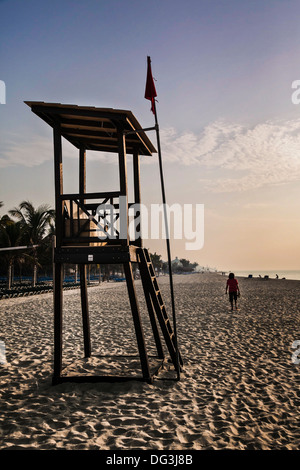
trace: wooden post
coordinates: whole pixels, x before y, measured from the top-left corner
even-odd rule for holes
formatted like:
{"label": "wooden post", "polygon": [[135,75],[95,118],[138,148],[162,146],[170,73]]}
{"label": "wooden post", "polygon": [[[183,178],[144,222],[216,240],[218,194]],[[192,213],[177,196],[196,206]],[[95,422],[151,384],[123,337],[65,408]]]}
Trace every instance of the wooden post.
{"label": "wooden post", "polygon": [[63,201],[59,198],[63,193],[63,178],[62,155],[62,148],[60,126],[58,123],[54,128],[54,171],[55,193],[55,199],[56,221],[56,246],[60,247],[62,243],[63,231]]}
{"label": "wooden post", "polygon": [[[79,188],[80,196],[83,196],[86,192],[86,153],[85,149],[80,149],[79,154]],[[84,198],[81,198],[80,201],[83,205],[85,202]]]}
{"label": "wooden post", "polygon": [[54,384],[58,383],[61,376],[62,368],[62,342],[63,304],[63,284],[62,277],[63,265],[60,263],[55,263],[54,266],[53,292],[54,298],[54,371],[53,382]]}
{"label": "wooden post", "polygon": [[124,136],[122,127],[118,126],[117,129],[118,140],[119,162],[120,193],[119,209],[120,213],[120,218],[119,216],[120,224],[120,245],[129,245],[128,222],[128,199],[127,176],[126,152],[125,136]]}
{"label": "wooden post", "polygon": [[138,306],[135,288],[134,283],[131,262],[123,264],[124,268],[127,285],[128,292],[133,318],[134,324],[137,340],[143,376],[144,379],[151,381],[151,377],[149,364],[148,357],[146,349],[145,340],[142,326],[140,314]]}
{"label": "wooden post", "polygon": [[[53,282],[54,317],[54,368],[53,383],[58,383],[62,370],[62,333],[63,311],[63,265],[60,263],[54,263]],[[53,127],[54,151],[54,171],[55,193],[56,226],[56,233],[54,251],[56,246],[60,247],[62,243],[63,231],[63,202],[60,198],[61,194],[63,194],[63,179],[62,156],[62,148],[60,127],[59,123]]]}
{"label": "wooden post", "polygon": [[[90,357],[91,355],[90,327],[89,316],[88,301],[87,286],[86,265],[81,264],[79,265],[80,277],[81,300],[82,314],[84,345],[85,357]],[[84,195],[86,192],[86,153],[85,149],[80,149],[79,154],[79,192],[81,197],[80,201],[83,205],[85,202]],[[78,210],[78,221],[79,219],[79,208]]]}
{"label": "wooden post", "polygon": [[9,260],[8,270],[7,279],[7,285],[8,289],[11,289],[12,272],[12,260]]}
{"label": "wooden post", "polygon": [[87,285],[86,278],[86,265],[80,263],[80,282],[81,294],[82,316],[83,327],[84,343],[84,347],[85,357],[90,357],[91,355],[90,329],[88,303]]}
{"label": "wooden post", "polygon": [[159,333],[157,322],[155,316],[152,300],[149,291],[149,286],[147,286],[147,273],[145,272],[146,268],[145,264],[146,262],[144,252],[140,253],[140,261],[139,265],[142,283],[145,298],[147,306],[149,316],[155,341],[157,352],[159,358],[164,359],[165,356],[163,350],[162,344]]}
{"label": "wooden post", "polygon": [[[141,203],[140,179],[140,158],[139,154],[137,150],[135,150],[133,154],[133,171],[134,181],[134,203],[140,205]],[[141,221],[141,211],[139,211],[140,222],[137,226],[136,228],[135,239],[135,244],[140,247],[142,247]]]}

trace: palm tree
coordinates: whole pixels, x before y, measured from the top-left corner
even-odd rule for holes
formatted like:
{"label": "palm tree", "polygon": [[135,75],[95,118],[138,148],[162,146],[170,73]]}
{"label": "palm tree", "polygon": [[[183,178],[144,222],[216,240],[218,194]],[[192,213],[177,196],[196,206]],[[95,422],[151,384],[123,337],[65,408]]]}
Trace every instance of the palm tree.
{"label": "palm tree", "polygon": [[[16,218],[20,222],[23,232],[24,240],[26,244],[34,246],[43,244],[45,240],[52,221],[54,217],[54,210],[47,205],[42,205],[35,209],[32,203],[28,201],[24,201],[20,203],[19,208],[15,208],[9,211],[10,215]],[[37,279],[38,257],[38,251],[35,246],[33,249],[33,286],[35,287]]]}
{"label": "palm tree", "polygon": [[[15,222],[6,215],[1,218],[0,231],[0,246],[4,248],[8,248],[15,247],[19,246],[23,235],[22,231],[21,222]],[[14,261],[20,257],[20,253],[17,251],[6,251],[2,256],[6,262],[7,266],[7,281],[8,289],[12,288],[11,287],[12,281],[12,276]]]}
{"label": "palm tree", "polygon": [[47,234],[42,241],[38,249],[39,263],[40,261],[41,267],[43,267],[47,272],[47,270],[52,263],[53,247],[53,238],[55,235],[55,223],[51,221],[49,224],[48,230]]}
{"label": "palm tree", "polygon": [[158,274],[158,276],[162,267],[162,264],[161,255],[160,255],[155,252],[154,254],[150,253],[150,257],[154,268],[156,270]]}
{"label": "palm tree", "polygon": [[[0,217],[0,226],[2,225],[6,225],[5,224],[7,220],[8,219],[9,219],[8,215],[4,214],[6,215]],[[2,205],[4,205],[2,201],[0,201],[0,208],[4,206]]]}

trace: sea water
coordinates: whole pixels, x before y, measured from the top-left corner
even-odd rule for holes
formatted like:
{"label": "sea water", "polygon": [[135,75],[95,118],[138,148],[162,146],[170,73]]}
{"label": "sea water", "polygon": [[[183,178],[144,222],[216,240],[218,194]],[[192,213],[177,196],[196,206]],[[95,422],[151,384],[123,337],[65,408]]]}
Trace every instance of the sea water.
{"label": "sea water", "polygon": [[278,275],[279,279],[286,278],[284,279],[296,280],[300,280],[300,270],[277,270],[279,271],[271,270],[250,270],[248,271],[236,271],[233,273],[237,276],[248,277],[249,274],[252,274],[253,277],[256,278],[260,276],[263,278],[266,275],[274,279],[276,278],[276,275]]}

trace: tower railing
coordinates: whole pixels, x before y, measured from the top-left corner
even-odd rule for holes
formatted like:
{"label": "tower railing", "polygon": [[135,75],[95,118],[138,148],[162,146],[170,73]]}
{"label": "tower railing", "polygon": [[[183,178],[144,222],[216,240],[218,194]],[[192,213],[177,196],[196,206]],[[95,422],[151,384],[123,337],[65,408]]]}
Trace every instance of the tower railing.
{"label": "tower railing", "polygon": [[[124,220],[120,200],[121,193],[118,190],[113,192],[109,192],[77,194],[62,194],[60,197],[63,207],[63,231],[62,246],[95,246],[118,245],[127,240],[128,228],[128,219]],[[140,233],[135,230],[129,244],[139,246]],[[135,220],[140,216],[139,211],[135,211],[133,216]],[[135,205],[134,203],[127,203],[126,199],[125,202],[129,209]],[[138,223],[133,226],[140,228]],[[123,223],[123,229],[120,228]]]}

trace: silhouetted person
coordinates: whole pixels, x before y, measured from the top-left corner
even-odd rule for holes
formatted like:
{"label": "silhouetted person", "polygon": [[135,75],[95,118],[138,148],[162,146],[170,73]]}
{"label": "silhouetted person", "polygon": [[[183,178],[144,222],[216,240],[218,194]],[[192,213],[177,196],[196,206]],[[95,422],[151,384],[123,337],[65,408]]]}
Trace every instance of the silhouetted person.
{"label": "silhouetted person", "polygon": [[238,309],[237,304],[237,297],[240,292],[238,283],[237,279],[235,279],[234,273],[230,273],[227,281],[225,294],[227,295],[228,289],[229,291],[229,300],[231,304],[231,310],[233,310],[233,300],[235,303],[235,308]]}

